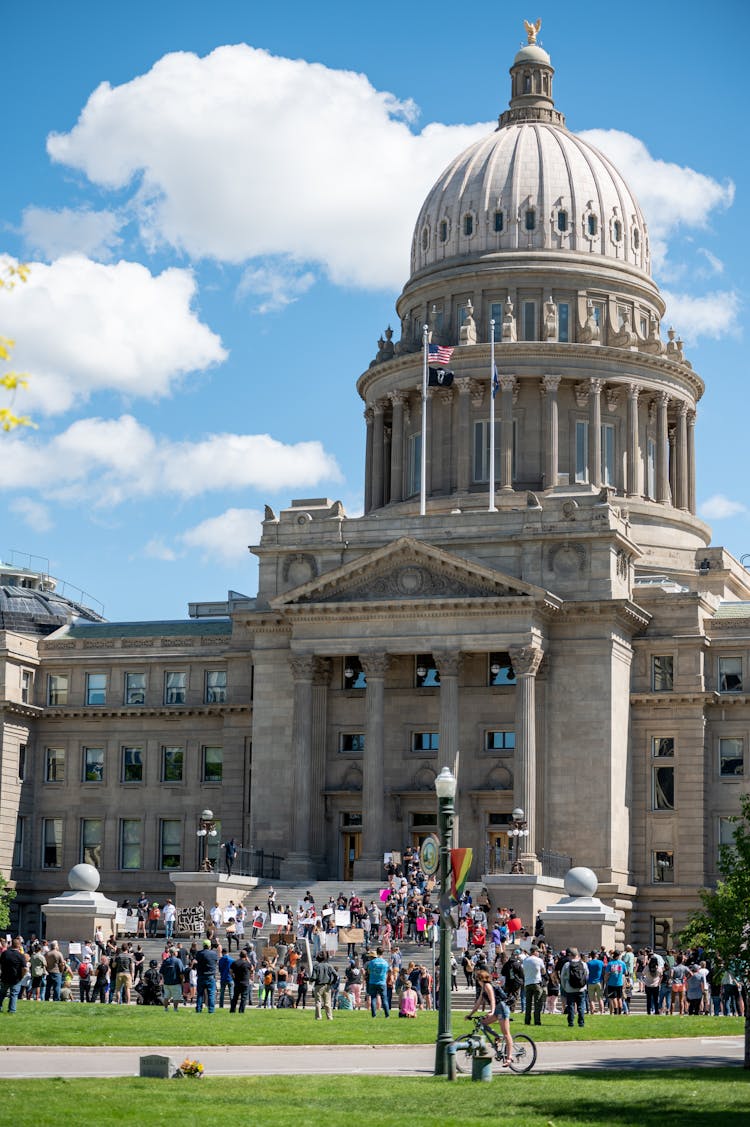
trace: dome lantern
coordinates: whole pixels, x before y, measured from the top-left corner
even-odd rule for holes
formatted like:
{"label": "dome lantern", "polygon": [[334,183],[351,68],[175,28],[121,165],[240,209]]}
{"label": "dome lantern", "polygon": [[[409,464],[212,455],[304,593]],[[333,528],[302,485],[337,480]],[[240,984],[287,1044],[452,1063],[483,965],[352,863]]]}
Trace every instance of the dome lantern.
{"label": "dome lantern", "polygon": [[564,125],[564,115],[555,109],[552,94],[552,86],[554,73],[549,54],[535,41],[541,26],[541,19],[534,24],[524,21],[528,37],[528,44],[519,50],[510,69],[511,81],[511,91],[510,108],[499,116],[497,127],[501,128],[512,122],[531,121],[541,121]]}

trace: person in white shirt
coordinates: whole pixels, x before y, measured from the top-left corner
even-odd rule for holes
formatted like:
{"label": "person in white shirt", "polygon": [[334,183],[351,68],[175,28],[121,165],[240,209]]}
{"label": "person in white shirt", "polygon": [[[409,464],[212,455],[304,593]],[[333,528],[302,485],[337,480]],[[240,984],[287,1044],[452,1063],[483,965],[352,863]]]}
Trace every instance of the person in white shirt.
{"label": "person in white shirt", "polygon": [[162,916],[165,927],[165,938],[168,942],[173,936],[176,916],[176,908],[171,899],[167,899],[162,910]]}
{"label": "person in white shirt", "polygon": [[217,902],[210,910],[210,917],[214,926],[218,929],[223,922],[223,911]]}
{"label": "person in white shirt", "polygon": [[524,986],[525,992],[525,1025],[531,1024],[532,1008],[534,1016],[534,1025],[541,1025],[541,1015],[544,1003],[545,994],[543,980],[545,973],[545,964],[539,956],[539,947],[532,945],[529,954],[523,961]]}

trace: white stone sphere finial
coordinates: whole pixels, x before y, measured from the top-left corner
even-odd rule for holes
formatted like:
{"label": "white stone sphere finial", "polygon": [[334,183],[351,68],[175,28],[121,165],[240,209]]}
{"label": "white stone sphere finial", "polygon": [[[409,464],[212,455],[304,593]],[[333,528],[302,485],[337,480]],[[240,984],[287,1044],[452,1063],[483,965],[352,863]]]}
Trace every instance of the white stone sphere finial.
{"label": "white stone sphere finial", "polygon": [[100,875],[98,870],[92,865],[85,863],[79,863],[72,868],[68,875],[69,887],[74,891],[94,892],[98,889],[100,882]]}
{"label": "white stone sphere finial", "polygon": [[564,879],[565,892],[572,897],[594,897],[598,886],[598,880],[595,873],[588,867],[574,867],[567,872]]}

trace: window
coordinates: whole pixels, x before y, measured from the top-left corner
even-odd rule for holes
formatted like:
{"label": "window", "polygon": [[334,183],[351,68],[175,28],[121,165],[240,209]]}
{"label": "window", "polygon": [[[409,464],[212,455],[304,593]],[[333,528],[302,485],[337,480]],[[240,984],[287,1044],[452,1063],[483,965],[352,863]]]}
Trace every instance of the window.
{"label": "window", "polygon": [[613,224],[613,238],[616,243],[620,243],[622,240],[622,224],[620,220],[615,220]]}
{"label": "window", "polygon": [[674,796],[674,766],[657,766],[652,768],[652,810],[657,811],[671,811],[675,809]]}
{"label": "window", "polygon": [[742,662],[742,658],[719,658],[718,664],[719,668],[719,691],[723,693],[743,691]]}
{"label": "window", "polygon": [[140,706],[145,705],[146,673],[125,673],[125,694],[124,701],[125,705],[133,705]]}
{"label": "window", "polygon": [[673,946],[673,918],[651,917],[652,945],[653,949],[660,949],[665,951],[669,949]]}
{"label": "window", "polygon": [[352,828],[362,828],[362,816],[361,812],[346,812],[342,814],[342,826]]}
{"label": "window", "polygon": [[221,783],[223,771],[223,747],[203,747],[203,760],[202,781],[205,783]]}
{"label": "window", "polygon": [[674,737],[652,737],[652,754],[654,758],[672,758],[674,755]]}
{"label": "window", "polygon": [[576,420],[575,437],[576,446],[575,457],[575,483],[584,484],[588,482],[588,421],[584,420]]}
{"label": "window", "polygon": [[634,250],[638,251],[640,246],[640,233],[638,227],[633,229],[632,237]]}
{"label": "window", "polygon": [[143,749],[140,747],[122,747],[122,783],[143,783],[144,763]]}
{"label": "window", "polygon": [[422,250],[427,251],[429,244],[429,228],[425,227],[422,233]]}
{"label": "window", "polygon": [[83,781],[90,783],[103,783],[105,753],[103,748],[83,748]]}
{"label": "window", "polygon": [[606,423],[601,425],[601,472],[602,484],[612,486],[616,484],[615,477],[616,473],[615,462],[615,424]]}
{"label": "window", "polygon": [[564,209],[557,212],[557,227],[560,232],[566,232],[568,229],[568,213]]}
{"label": "window", "polygon": [[120,868],[124,870],[142,869],[142,850],[141,846],[142,824],[141,819],[123,819],[120,824]]}
{"label": "window", "polygon": [[494,214],[494,231],[498,233],[502,232],[504,228],[504,218],[502,210],[497,210]]}
{"label": "window", "polygon": [[565,343],[570,342],[569,319],[569,303],[562,302],[558,304],[558,341]]}
{"label": "window", "polygon": [[424,812],[414,811],[411,816],[411,825],[413,829],[427,829],[436,827],[437,823],[437,819],[434,812]]}
{"label": "window", "polygon": [[[475,421],[474,430],[474,475],[473,480],[478,483],[489,482],[490,470],[490,432],[488,420]],[[502,437],[502,420],[496,417],[495,422],[495,480],[499,480],[500,472],[501,443]],[[517,431],[516,420],[513,420],[511,473],[514,481],[516,477],[516,447]]]}
{"label": "window", "polygon": [[673,851],[652,851],[652,883],[674,883],[674,855]]}
{"label": "window", "polygon": [[474,220],[472,215],[468,214],[464,216],[463,227],[465,236],[470,237],[473,235],[474,225]]}
{"label": "window", "polygon": [[536,310],[536,303],[532,301],[525,301],[523,304],[523,339],[526,341],[533,341],[537,340]]}
{"label": "window", "polygon": [[79,860],[83,863],[89,864],[98,869],[101,869],[102,857],[103,833],[104,824],[103,819],[81,819]]}
{"label": "window", "polygon": [[601,329],[603,322],[603,306],[599,303],[593,303],[593,313],[595,324]]}
{"label": "window", "polygon": [[167,672],[165,675],[165,704],[170,705],[180,705],[185,703],[186,697],[187,674],[184,672]]}
{"label": "window", "polygon": [[445,243],[448,238],[448,222],[445,220],[441,220],[439,227],[439,237],[441,243]]}
{"label": "window", "polygon": [[526,231],[534,231],[536,227],[536,211],[533,209],[528,209],[525,213],[524,224]]}
{"label": "window", "polygon": [[502,339],[503,305],[499,303],[490,303],[490,317],[494,324],[494,340],[499,343]]}
{"label": "window", "polygon": [[350,656],[345,658],[343,669],[343,685],[344,689],[349,690],[354,689],[361,690],[366,688],[366,677],[360,659],[356,656]]}
{"label": "window", "polygon": [[415,684],[417,688],[428,687],[436,687],[440,685],[440,681],[439,672],[432,654],[417,655],[415,667]]}
{"label": "window", "polygon": [[53,706],[66,705],[68,702],[68,696],[69,678],[67,674],[50,674],[48,677],[48,687],[47,700],[49,705]]}
{"label": "window", "polygon": [[184,759],[184,748],[180,746],[164,746],[162,749],[162,773],[161,771],[162,782],[169,783],[180,783],[183,781]]}
{"label": "window", "polygon": [[515,732],[512,730],[493,730],[485,732],[485,751],[508,752],[515,750]]}
{"label": "window", "polygon": [[596,215],[590,214],[587,218],[587,232],[590,237],[596,237],[598,230],[598,221]]}
{"label": "window", "polygon": [[416,752],[425,751],[437,751],[439,748],[439,732],[414,732],[412,735],[412,750]]}
{"label": "window", "polygon": [[47,748],[45,755],[45,774],[44,778],[46,783],[61,783],[65,781],[65,750],[60,748]]}
{"label": "window", "polygon": [[673,674],[674,658],[670,655],[664,656],[652,656],[652,690],[655,692],[668,692],[673,690]]}
{"label": "window", "polygon": [[18,778],[20,782],[25,780],[27,744],[23,743],[19,744],[18,755]]}
{"label": "window", "polygon": [[488,680],[488,685],[493,686],[510,685],[515,684],[516,680],[508,652],[494,652],[489,655]]}
{"label": "window", "polygon": [[21,673],[21,699],[22,703],[30,703],[32,694],[33,682],[33,674],[31,671],[24,669]]}
{"label": "window", "polygon": [[165,870],[180,869],[182,860],[182,822],[178,819],[163,819],[160,826],[160,869]]}
{"label": "window", "polygon": [[734,834],[736,827],[736,822],[734,816],[723,816],[718,818],[718,842],[719,848],[717,861],[721,861],[721,847],[734,847]]}
{"label": "window", "polygon": [[106,674],[86,674],[86,704],[92,706],[102,705],[106,704],[106,700],[107,678]]}
{"label": "window", "polygon": [[62,819],[56,818],[44,818],[42,825],[42,865],[43,869],[62,868]]}
{"label": "window", "polygon": [[12,865],[15,869],[23,867],[24,861],[25,823],[24,817],[18,816],[16,820],[16,826],[14,842]]}
{"label": "window", "polygon": [[206,671],[206,685],[205,689],[206,703],[225,703],[227,699],[227,674],[225,670]]}
{"label": "window", "polygon": [[356,752],[363,752],[365,745],[365,733],[342,733],[340,737],[340,751],[349,753]]}
{"label": "window", "polygon": [[407,487],[407,495],[412,495],[420,491],[421,481],[421,432],[410,436],[408,442]]}
{"label": "window", "polygon": [[656,493],[656,442],[651,438],[647,438],[647,445],[646,474],[646,494],[649,499],[655,499]]}
{"label": "window", "polygon": [[719,738],[719,773],[721,777],[740,777],[744,775],[744,742],[742,738],[730,737],[732,738]]}

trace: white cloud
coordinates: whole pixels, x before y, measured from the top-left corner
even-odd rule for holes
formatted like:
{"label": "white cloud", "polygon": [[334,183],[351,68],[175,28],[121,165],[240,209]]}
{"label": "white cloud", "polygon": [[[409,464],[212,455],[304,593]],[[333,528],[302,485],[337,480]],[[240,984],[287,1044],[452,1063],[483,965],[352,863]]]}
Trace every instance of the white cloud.
{"label": "white cloud", "polygon": [[741,303],[738,294],[732,291],[718,291],[700,296],[695,296],[663,290],[662,294],[667,306],[665,322],[674,325],[686,342],[690,343],[701,337],[719,338],[726,334],[735,334],[738,330],[738,319]]}
{"label": "white cloud", "polygon": [[76,210],[68,208],[54,210],[30,206],[25,209],[22,219],[21,232],[30,255],[38,254],[49,260],[76,253],[107,261],[122,241],[117,233],[123,224],[123,220],[111,211]]}
{"label": "white cloud", "polygon": [[260,304],[253,311],[262,314],[283,310],[311,288],[316,279],[312,272],[306,271],[290,260],[282,258],[244,271],[237,293],[241,297],[250,294],[264,297]]}
{"label": "white cloud", "polygon": [[729,518],[747,512],[747,507],[741,502],[733,501],[721,494],[715,494],[699,505],[699,515],[708,520],[716,520]]}
{"label": "white cloud", "polygon": [[23,401],[23,410],[46,415],[64,411],[97,391],[114,390],[126,395],[153,398],[168,395],[179,378],[225,360],[226,354],[219,337],[200,321],[192,306],[197,289],[192,271],[173,268],[153,276],[146,267],[130,261],[103,265],[78,254],[59,259],[52,264],[32,263],[28,282],[7,292],[3,300],[3,332],[17,340],[13,366],[33,374]]}
{"label": "white cloud", "polygon": [[341,480],[338,464],[318,440],[286,444],[266,434],[214,434],[198,441],[174,441],[156,436],[131,416],[124,415],[117,419],[82,418],[45,443],[39,436],[11,435],[0,443],[0,489],[42,489],[46,495],[69,502],[86,501],[93,507],[118,504],[135,497],[165,495],[189,498],[216,491],[255,489],[271,492]]}
{"label": "white cloud", "polygon": [[707,261],[709,269],[712,274],[721,274],[724,270],[724,264],[719,258],[706,248],[700,247],[697,252],[700,255]]}
{"label": "white cloud", "polygon": [[49,509],[46,505],[27,497],[20,497],[10,503],[9,509],[20,516],[29,527],[38,532],[46,532],[52,529],[54,525]]}
{"label": "white cloud", "polygon": [[248,545],[257,542],[260,538],[263,515],[259,510],[230,508],[221,515],[207,519],[182,534],[179,538],[187,547],[200,550],[205,560],[218,560],[222,563],[228,565],[239,563],[248,558]]}
{"label": "white cloud", "polygon": [[154,537],[147,542],[143,549],[143,553],[146,557],[156,559],[165,562],[170,562],[177,559],[177,553],[165,543],[163,539],[158,537]]}
{"label": "white cloud", "polygon": [[72,131],[48,137],[48,151],[53,159],[83,171],[92,182],[112,190],[134,186],[136,209],[144,236],[155,244],[164,241],[196,258],[207,256],[238,264],[262,256],[291,256],[299,262],[320,264],[334,281],[368,287],[399,287],[406,276],[413,223],[427,189],[455,153],[493,128],[492,124],[461,126],[430,125],[417,135],[408,127],[415,114],[414,105],[375,89],[363,75],[281,57],[244,45],[220,47],[203,59],[189,53],[170,54],[158,61],[148,73],[116,88],[103,82],[90,97]]}

